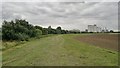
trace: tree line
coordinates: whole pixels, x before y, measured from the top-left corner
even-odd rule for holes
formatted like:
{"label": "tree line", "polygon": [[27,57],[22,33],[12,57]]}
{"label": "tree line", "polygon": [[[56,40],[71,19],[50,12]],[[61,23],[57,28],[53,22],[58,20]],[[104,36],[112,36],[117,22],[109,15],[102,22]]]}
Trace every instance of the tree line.
{"label": "tree line", "polygon": [[55,29],[53,29],[50,25],[48,28],[44,28],[40,26],[34,26],[27,21],[25,20],[20,19],[16,19],[13,21],[14,20],[8,21],[4,20],[2,24],[2,40],[18,40],[22,41],[30,39],[28,38],[38,37],[42,35],[53,34],[65,34],[76,33],[80,33],[81,32],[77,31],[73,30],[75,31],[63,30],[60,26]]}
{"label": "tree line", "polygon": [[[36,38],[38,38],[43,35],[52,34],[72,34],[87,33],[95,33],[93,32],[88,32],[88,30],[87,30],[80,32],[80,30],[72,29],[74,30],[66,30],[62,29],[59,25],[56,29],[54,29],[50,26],[47,27],[49,28],[44,28],[40,26],[36,25],[37,26],[34,26],[27,21],[23,19],[16,19],[13,21],[14,20],[8,21],[4,20],[2,24],[2,29],[0,29],[0,39],[2,34],[2,40],[18,40],[22,41],[27,40],[30,38],[38,37]],[[115,32],[112,30],[111,30],[108,32],[105,33],[120,33],[120,32]]]}

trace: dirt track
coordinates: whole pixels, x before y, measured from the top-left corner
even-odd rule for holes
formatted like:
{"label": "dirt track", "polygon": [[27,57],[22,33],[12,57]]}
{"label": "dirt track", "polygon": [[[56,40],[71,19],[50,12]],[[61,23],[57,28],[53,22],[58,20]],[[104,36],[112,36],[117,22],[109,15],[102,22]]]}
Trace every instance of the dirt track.
{"label": "dirt track", "polygon": [[78,40],[82,42],[83,42],[93,45],[105,48],[113,50],[118,51],[118,35],[116,34],[95,34],[93,35],[85,35],[77,37],[75,38]]}

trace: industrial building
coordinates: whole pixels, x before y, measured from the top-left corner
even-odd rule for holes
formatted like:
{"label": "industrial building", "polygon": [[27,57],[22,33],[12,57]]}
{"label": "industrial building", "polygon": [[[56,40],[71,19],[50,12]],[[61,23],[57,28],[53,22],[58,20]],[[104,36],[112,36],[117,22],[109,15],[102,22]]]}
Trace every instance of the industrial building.
{"label": "industrial building", "polygon": [[88,32],[102,32],[102,29],[96,25],[95,24],[93,25],[88,25]]}

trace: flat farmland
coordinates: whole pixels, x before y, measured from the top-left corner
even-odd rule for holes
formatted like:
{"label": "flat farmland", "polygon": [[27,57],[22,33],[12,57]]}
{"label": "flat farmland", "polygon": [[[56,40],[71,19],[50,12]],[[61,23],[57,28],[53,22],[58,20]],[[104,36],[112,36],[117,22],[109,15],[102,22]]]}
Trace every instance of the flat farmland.
{"label": "flat farmland", "polygon": [[78,36],[75,38],[81,42],[87,43],[92,45],[104,48],[113,50],[118,51],[118,34],[94,34],[90,35],[86,35]]}
{"label": "flat farmland", "polygon": [[57,35],[44,38],[32,40],[33,41],[29,41],[23,44],[21,44],[15,47],[9,48],[11,49],[4,50],[2,54],[3,58],[2,57],[3,66],[118,66],[118,60],[117,43],[117,35],[109,34],[96,34],[98,35],[92,34],[59,34],[61,35]]}

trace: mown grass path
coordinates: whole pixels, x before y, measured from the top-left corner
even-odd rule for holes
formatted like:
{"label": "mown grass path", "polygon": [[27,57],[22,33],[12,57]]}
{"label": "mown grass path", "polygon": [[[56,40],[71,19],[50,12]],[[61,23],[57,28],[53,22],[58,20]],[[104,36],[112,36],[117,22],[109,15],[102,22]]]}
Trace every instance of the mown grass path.
{"label": "mown grass path", "polygon": [[31,41],[9,49],[4,51],[3,54],[3,65],[6,66],[77,66],[82,66],[86,65],[90,66],[92,65],[105,66],[103,65],[113,66],[118,64],[117,60],[118,60],[117,52],[108,50],[93,46],[89,46],[89,44],[84,43],[80,42],[73,38],[78,35],[56,35],[58,36],[53,36],[44,38]]}

